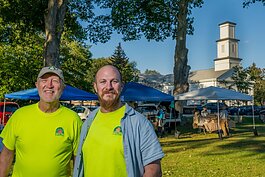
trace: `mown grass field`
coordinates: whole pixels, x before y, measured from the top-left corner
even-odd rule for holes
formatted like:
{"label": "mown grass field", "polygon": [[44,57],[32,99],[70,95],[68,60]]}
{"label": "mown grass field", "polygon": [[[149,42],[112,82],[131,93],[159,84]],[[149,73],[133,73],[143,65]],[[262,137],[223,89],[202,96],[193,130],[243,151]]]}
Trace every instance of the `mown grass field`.
{"label": "mown grass field", "polygon": [[200,133],[196,130],[192,129],[191,124],[189,121],[184,125],[177,127],[182,132],[178,140],[174,135],[168,135],[163,138],[159,138],[165,155],[162,161],[163,176],[174,177],[201,177],[199,176],[207,177],[216,176],[220,177],[225,176],[234,177],[261,177],[265,176],[265,124],[261,122],[256,117],[256,128],[258,132],[258,136],[254,136],[253,130],[252,117],[247,118],[245,116],[242,123],[236,124],[236,128],[231,129],[231,136],[220,140],[217,133],[207,134]]}

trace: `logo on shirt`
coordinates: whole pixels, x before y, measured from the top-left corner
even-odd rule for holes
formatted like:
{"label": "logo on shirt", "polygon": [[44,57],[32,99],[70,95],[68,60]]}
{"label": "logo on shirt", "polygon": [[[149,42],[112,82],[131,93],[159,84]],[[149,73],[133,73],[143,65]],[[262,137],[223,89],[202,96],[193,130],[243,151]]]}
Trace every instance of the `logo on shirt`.
{"label": "logo on shirt", "polygon": [[121,126],[118,126],[114,128],[113,135],[122,135],[122,131]]}
{"label": "logo on shirt", "polygon": [[55,135],[58,136],[64,136],[64,129],[62,127],[58,127],[55,132]]}

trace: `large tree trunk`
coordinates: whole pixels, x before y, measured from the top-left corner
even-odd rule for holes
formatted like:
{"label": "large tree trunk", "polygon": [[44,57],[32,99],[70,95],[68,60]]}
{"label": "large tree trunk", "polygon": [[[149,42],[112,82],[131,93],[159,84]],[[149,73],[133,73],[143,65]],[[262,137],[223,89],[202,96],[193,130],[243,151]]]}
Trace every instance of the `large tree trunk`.
{"label": "large tree trunk", "polygon": [[[188,79],[189,74],[190,66],[187,65],[188,60],[187,56],[188,54],[188,50],[186,47],[186,43],[187,23],[188,7],[189,1],[187,0],[181,0],[179,4],[179,12],[177,15],[178,22],[177,27],[177,31],[176,42],[175,51],[174,62],[175,60],[174,69],[174,95],[176,95],[182,93],[187,92],[189,88]],[[181,113],[182,113],[182,102],[178,101],[175,104],[175,109]]]}
{"label": "large tree trunk", "polygon": [[63,31],[65,12],[66,14],[66,8],[67,0],[49,0],[48,3],[48,8],[46,13],[45,14],[45,24],[46,40],[44,46],[44,65],[47,66],[53,66],[60,67],[61,64],[59,60],[59,53],[61,37]]}

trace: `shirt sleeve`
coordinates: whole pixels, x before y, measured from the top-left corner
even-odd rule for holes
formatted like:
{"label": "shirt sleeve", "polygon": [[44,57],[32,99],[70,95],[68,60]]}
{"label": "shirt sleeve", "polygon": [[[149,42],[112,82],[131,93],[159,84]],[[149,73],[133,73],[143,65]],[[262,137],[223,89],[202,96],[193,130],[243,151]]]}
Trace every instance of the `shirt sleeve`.
{"label": "shirt sleeve", "polygon": [[82,121],[78,115],[77,114],[76,120],[74,126],[74,136],[75,134],[74,138],[73,143],[74,156],[76,156],[79,142],[81,129],[83,121],[82,123]]}
{"label": "shirt sleeve", "polygon": [[14,150],[15,148],[16,141],[17,137],[16,132],[16,126],[17,122],[16,113],[14,113],[8,121],[3,130],[0,136],[3,140],[4,141],[2,141],[6,148],[8,148],[10,150]]}
{"label": "shirt sleeve", "polygon": [[142,125],[141,130],[141,134],[140,143],[141,143],[140,147],[142,152],[142,157],[144,167],[145,166],[155,161],[163,158],[164,156],[161,146],[153,127],[151,123],[146,119]]}

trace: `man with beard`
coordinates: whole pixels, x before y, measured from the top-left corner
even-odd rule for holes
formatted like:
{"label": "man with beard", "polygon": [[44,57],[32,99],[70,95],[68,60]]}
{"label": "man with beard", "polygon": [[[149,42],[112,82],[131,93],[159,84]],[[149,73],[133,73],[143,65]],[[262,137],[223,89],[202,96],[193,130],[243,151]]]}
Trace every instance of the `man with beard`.
{"label": "man with beard", "polygon": [[162,176],[160,160],[162,159],[164,155],[152,125],[150,121],[127,104],[121,103],[120,96],[123,86],[122,77],[117,68],[111,65],[106,65],[98,70],[95,77],[94,87],[99,99],[100,107],[92,112],[84,123],[81,131],[79,147],[74,168],[74,177],[143,177],[157,177]]}
{"label": "man with beard", "polygon": [[15,112],[8,121],[0,136],[2,137],[4,146],[0,156],[0,177],[7,177],[15,155],[16,155],[15,162],[13,167],[12,176],[17,177],[68,177],[70,172],[70,164],[72,157],[76,154],[82,122],[79,116],[73,111],[61,105],[60,104],[59,99],[65,86],[63,74],[60,69],[51,66],[42,68],[37,78],[36,85],[40,99],[38,103],[22,107]]}

